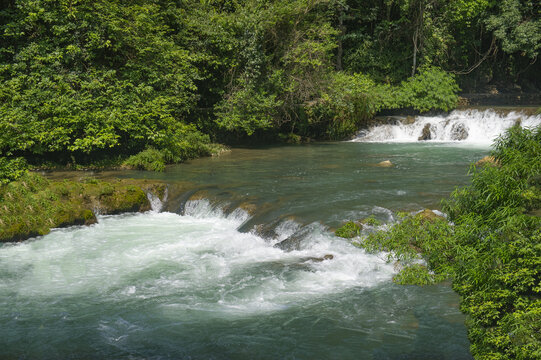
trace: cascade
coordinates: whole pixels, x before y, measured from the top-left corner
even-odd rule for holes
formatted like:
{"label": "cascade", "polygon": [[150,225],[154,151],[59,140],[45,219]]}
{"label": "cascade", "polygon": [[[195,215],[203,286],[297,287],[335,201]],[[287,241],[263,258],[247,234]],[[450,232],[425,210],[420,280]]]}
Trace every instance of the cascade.
{"label": "cascade", "polygon": [[456,110],[447,115],[429,116],[417,116],[413,122],[409,118],[403,117],[393,118],[392,123],[380,124],[359,132],[353,142],[400,142],[407,143],[420,141],[439,142],[458,142],[488,145],[506,130],[517,123],[526,128],[531,128],[541,125],[541,115],[527,115],[521,112],[512,111],[506,114],[502,114],[491,109],[482,111],[474,109]]}

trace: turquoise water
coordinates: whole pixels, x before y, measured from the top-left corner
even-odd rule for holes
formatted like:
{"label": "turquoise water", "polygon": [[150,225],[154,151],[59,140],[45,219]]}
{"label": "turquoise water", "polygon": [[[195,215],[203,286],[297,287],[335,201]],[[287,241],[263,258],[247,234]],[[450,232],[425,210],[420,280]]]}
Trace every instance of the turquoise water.
{"label": "turquoise water", "polygon": [[[54,230],[51,234],[19,244],[7,244],[0,247],[0,349],[3,358],[266,359],[471,359],[463,316],[458,309],[459,298],[447,284],[423,287],[393,285],[391,280],[396,271],[394,265],[384,262],[385,254],[367,254],[344,239],[335,238],[330,230],[345,220],[374,216],[391,223],[397,210],[439,209],[439,201],[457,186],[468,184],[468,165],[488,153],[488,147],[440,143],[371,143],[344,142],[234,150],[220,157],[194,160],[187,164],[172,167],[162,174],[139,172],[121,173],[125,176],[162,179],[171,184],[164,211],[100,217],[97,225]],[[384,169],[373,165],[388,159],[396,166]],[[289,238],[289,247],[274,246]]]}

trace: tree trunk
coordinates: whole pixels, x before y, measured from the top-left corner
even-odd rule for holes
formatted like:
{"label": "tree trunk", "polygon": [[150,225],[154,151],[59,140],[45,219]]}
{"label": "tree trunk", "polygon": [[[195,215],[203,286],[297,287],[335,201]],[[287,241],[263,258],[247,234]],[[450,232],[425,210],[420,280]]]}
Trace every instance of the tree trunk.
{"label": "tree trunk", "polygon": [[338,38],[338,46],[336,62],[336,70],[341,71],[343,70],[342,61],[343,51],[343,47],[342,38],[345,34],[346,30],[346,28],[343,23],[344,18],[345,14],[343,8],[341,8],[338,20],[339,22],[339,26],[340,34]]}
{"label": "tree trunk", "polygon": [[417,54],[418,48],[417,44],[418,38],[418,28],[416,28],[414,32],[413,39],[413,44],[414,48],[413,53],[413,60],[412,71],[411,76],[413,77],[415,74],[417,63]]}

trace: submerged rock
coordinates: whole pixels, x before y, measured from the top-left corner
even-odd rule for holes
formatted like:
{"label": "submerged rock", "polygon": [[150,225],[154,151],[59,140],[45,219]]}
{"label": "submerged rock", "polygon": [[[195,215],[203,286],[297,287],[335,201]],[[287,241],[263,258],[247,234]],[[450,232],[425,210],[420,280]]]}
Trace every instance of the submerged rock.
{"label": "submerged rock", "polygon": [[419,135],[418,141],[422,141],[431,140],[431,130],[430,132],[431,127],[430,123],[428,123],[423,127],[422,132],[420,137]]}
{"label": "submerged rock", "polygon": [[294,251],[301,250],[303,242],[310,239],[310,235],[314,233],[314,224],[310,224],[312,225],[305,226],[301,228],[293,234],[284,240],[274,245],[275,248],[279,248],[285,251]]}
{"label": "submerged rock", "polygon": [[284,240],[274,245],[275,248],[278,248],[285,251],[297,251],[301,249],[301,244],[304,238],[305,237],[301,235],[303,234],[298,234],[296,233]]}
{"label": "submerged rock", "polygon": [[305,259],[305,261],[322,262],[327,260],[331,260],[334,259],[334,256],[330,254],[327,254],[322,257],[310,257]]}
{"label": "submerged rock", "polygon": [[381,162],[376,164],[375,166],[382,167],[392,167],[395,165],[389,160],[384,160],[386,161],[381,161]]}
{"label": "submerged rock", "polygon": [[451,139],[457,141],[461,141],[467,139],[469,135],[468,131],[464,124],[460,123],[456,124],[454,124],[451,129]]}

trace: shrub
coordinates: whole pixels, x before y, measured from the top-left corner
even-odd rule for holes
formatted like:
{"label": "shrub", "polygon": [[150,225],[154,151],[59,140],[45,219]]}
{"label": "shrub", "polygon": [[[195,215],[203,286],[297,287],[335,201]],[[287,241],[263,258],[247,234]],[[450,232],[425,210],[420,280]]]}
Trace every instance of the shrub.
{"label": "shrub", "polygon": [[128,158],[123,164],[124,166],[135,169],[151,171],[157,171],[161,172],[165,170],[165,163],[164,154],[160,151],[153,148],[149,148],[144,150],[139,153]]}
{"label": "shrub", "polygon": [[20,157],[16,158],[12,158],[0,157],[0,185],[8,183],[11,181],[16,180],[25,174],[27,170],[27,164],[25,159]]}
{"label": "shrub", "polygon": [[459,88],[453,75],[436,67],[421,67],[418,74],[403,82],[398,90],[398,101],[402,107],[411,107],[421,112],[425,112],[431,110],[439,110],[448,111],[456,107],[458,100],[458,94]]}
{"label": "shrub", "polygon": [[345,224],[339,228],[335,231],[335,235],[344,238],[353,238],[360,235],[361,230],[361,226],[355,223],[350,221]]}
{"label": "shrub", "polygon": [[[358,245],[373,252],[388,251],[388,260],[398,260],[403,268],[393,281],[403,284],[423,284],[449,277],[453,280],[453,289],[462,297],[461,310],[468,315],[467,322],[472,354],[477,358],[488,359],[532,359],[541,357],[541,218],[538,214],[541,202],[541,126],[533,130],[523,129],[517,126],[510,129],[496,141],[492,155],[500,162],[501,167],[472,168],[472,185],[458,189],[442,205],[453,224],[442,218],[426,219],[418,215],[406,217],[387,231],[372,233]],[[427,263],[426,269],[418,265],[421,254]]]}

